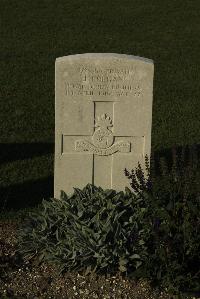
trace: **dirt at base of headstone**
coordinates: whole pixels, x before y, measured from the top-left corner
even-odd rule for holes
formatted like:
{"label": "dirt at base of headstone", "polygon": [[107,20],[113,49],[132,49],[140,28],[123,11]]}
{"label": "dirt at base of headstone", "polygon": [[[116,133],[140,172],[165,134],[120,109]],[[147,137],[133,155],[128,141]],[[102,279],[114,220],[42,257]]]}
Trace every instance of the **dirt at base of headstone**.
{"label": "dirt at base of headstone", "polygon": [[24,265],[20,259],[15,256],[15,251],[16,237],[15,232],[17,227],[17,223],[4,222],[0,224],[0,257],[1,261],[0,280],[0,298],[10,298],[14,299],[25,298],[35,299],[40,298],[67,298],[71,299],[75,298],[82,299],[86,298],[111,299],[123,299],[127,298],[138,299],[167,299],[172,298],[168,295],[163,293],[159,293],[155,290],[151,289],[147,281],[140,281],[137,283],[121,277],[120,273],[118,273],[114,276],[109,277],[97,275],[91,276],[83,276],[75,272],[66,273],[62,276],[58,274],[56,268],[45,263],[39,266],[34,266],[30,264]]}

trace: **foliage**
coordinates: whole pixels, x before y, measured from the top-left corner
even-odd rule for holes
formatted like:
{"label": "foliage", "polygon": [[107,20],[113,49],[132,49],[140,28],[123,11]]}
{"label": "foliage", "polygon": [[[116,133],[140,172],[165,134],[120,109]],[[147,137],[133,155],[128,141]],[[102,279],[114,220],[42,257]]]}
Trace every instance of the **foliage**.
{"label": "foliage", "polygon": [[198,175],[198,159],[193,159],[194,155],[192,151],[188,163],[184,157],[184,150],[182,151],[180,160],[178,161],[175,149],[173,149],[173,162],[171,170],[168,166],[165,159],[161,159],[159,163],[160,164],[161,176],[156,178],[155,173],[155,160],[151,156],[151,172],[149,165],[147,155],[145,159],[146,171],[149,178],[145,179],[144,174],[139,163],[137,169],[130,172],[125,169],[125,174],[131,181],[131,185],[134,191],[137,192],[144,201],[146,207],[148,207],[148,214],[146,219],[149,223],[150,232],[148,244],[148,259],[143,270],[146,274],[153,282],[161,285],[173,293],[187,290],[200,291],[200,273],[199,269],[200,261],[200,233],[200,194]]}
{"label": "foliage", "polygon": [[199,254],[200,250],[200,223],[199,210],[200,204],[199,200],[200,196],[197,175],[197,160],[190,159],[187,166],[182,155],[179,163],[175,152],[173,152],[173,162],[171,170],[164,159],[160,159],[159,166],[161,174],[156,176],[154,156],[151,156],[151,169],[147,155],[145,158],[146,176],[139,163],[137,169],[131,171],[125,170],[125,174],[130,181],[133,192],[127,187],[124,192],[117,192],[113,190],[106,190],[89,184],[82,190],[75,188],[73,195],[67,196],[62,190],[60,199],[43,200],[40,210],[36,213],[31,212],[19,231],[19,240],[18,249],[24,256],[26,260],[32,259],[39,262],[48,261],[57,264],[61,271],[83,270],[86,274],[90,272],[114,272],[118,271],[137,278],[149,278],[152,282],[173,293],[178,293],[189,290],[194,292],[199,290],[200,273],[198,266],[200,262]]}
{"label": "foliage", "polygon": [[23,223],[19,231],[19,244],[18,248],[19,252],[23,254],[26,260],[35,258],[39,261],[47,260],[58,265],[61,271],[68,270],[82,270],[86,269],[86,274],[93,271],[100,272],[104,270],[111,272],[117,269],[122,272],[128,271],[127,264],[131,270],[137,269],[146,261],[147,257],[146,244],[149,233],[149,227],[145,224],[146,210],[142,205],[142,201],[127,188],[125,192],[117,192],[113,190],[106,190],[89,184],[82,190],[74,187],[74,194],[69,198],[62,190],[60,199],[43,200],[41,209],[36,213],[30,213],[30,217]]}

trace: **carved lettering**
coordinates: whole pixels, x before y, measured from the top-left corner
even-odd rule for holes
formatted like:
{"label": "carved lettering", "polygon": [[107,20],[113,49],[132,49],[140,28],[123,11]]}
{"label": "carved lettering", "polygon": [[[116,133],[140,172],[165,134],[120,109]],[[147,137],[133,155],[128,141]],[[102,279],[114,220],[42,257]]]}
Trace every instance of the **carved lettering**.
{"label": "carved lettering", "polygon": [[75,144],[75,150],[78,152],[91,152],[94,154],[102,156],[105,156],[113,154],[117,152],[127,153],[130,152],[130,143],[128,142],[120,142],[120,141],[112,145],[111,147],[107,148],[101,148],[94,146],[94,145],[87,141],[82,140],[78,140]]}
{"label": "carved lettering", "polygon": [[[67,96],[72,96],[74,97],[78,95],[86,96],[104,96],[127,97],[129,96],[140,97],[142,90],[135,78],[136,70],[134,69],[125,69],[105,68],[105,69],[94,67],[81,67],[76,70],[80,73],[79,82],[73,82],[67,72],[64,72],[64,77],[65,91]],[[135,82],[134,86],[131,82]]]}

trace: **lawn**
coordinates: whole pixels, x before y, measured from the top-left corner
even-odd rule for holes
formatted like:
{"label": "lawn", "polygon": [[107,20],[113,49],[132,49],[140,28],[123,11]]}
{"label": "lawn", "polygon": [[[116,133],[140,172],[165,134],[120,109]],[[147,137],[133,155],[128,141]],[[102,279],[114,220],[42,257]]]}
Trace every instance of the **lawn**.
{"label": "lawn", "polygon": [[153,111],[152,136],[152,151],[163,152],[169,151],[173,145],[180,147],[186,145],[199,144],[200,136],[199,98],[200,90],[200,73],[198,67],[200,60],[200,41],[197,37],[200,29],[200,20],[199,16],[200,2],[192,0],[188,1],[142,1],[87,1],[62,1],[58,3],[54,1],[22,1],[1,0],[0,5],[1,24],[0,31],[1,35],[0,60],[0,98],[1,102],[0,117],[0,206],[8,209],[12,207],[16,209],[33,206],[45,198],[53,195],[54,126],[54,81],[55,59],[62,56],[80,53],[96,52],[121,53],[139,56],[153,59],[155,65]]}
{"label": "lawn", "polygon": [[[19,0],[0,0],[0,34],[1,38],[0,57],[0,200],[1,218],[12,218],[21,213],[20,209],[36,207],[42,199],[53,196],[54,142],[55,117],[54,119],[55,58],[80,53],[120,53],[144,57],[152,59],[155,65],[153,107],[152,134],[152,151],[156,154],[170,156],[173,145],[179,149],[184,146],[197,144],[198,156],[200,151],[200,107],[199,103],[200,91],[200,74],[199,70],[200,60],[200,41],[199,37],[200,27],[200,1],[196,0],[153,1],[141,0],[106,1],[102,0],[35,1]],[[10,209],[15,209],[15,213],[8,213]]]}

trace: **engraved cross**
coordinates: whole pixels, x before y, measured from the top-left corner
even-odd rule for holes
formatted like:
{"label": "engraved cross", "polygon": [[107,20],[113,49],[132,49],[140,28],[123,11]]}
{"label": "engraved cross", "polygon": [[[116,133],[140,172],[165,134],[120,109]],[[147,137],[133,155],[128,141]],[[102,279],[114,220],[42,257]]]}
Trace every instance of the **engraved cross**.
{"label": "engraved cross", "polygon": [[[130,136],[114,136],[110,128],[113,127],[112,120],[106,113],[101,115],[97,116],[93,130],[93,135],[62,135],[62,153],[65,153],[65,144],[67,143],[71,148],[71,152],[79,154],[83,153],[82,159],[84,159],[84,154],[91,155],[93,160],[92,167],[92,174],[91,183],[96,185],[107,186],[107,188],[112,188],[112,169],[114,154],[118,152],[121,153],[127,153],[131,152],[131,142],[123,141],[123,137],[132,137]],[[116,137],[118,140],[114,141]]]}

